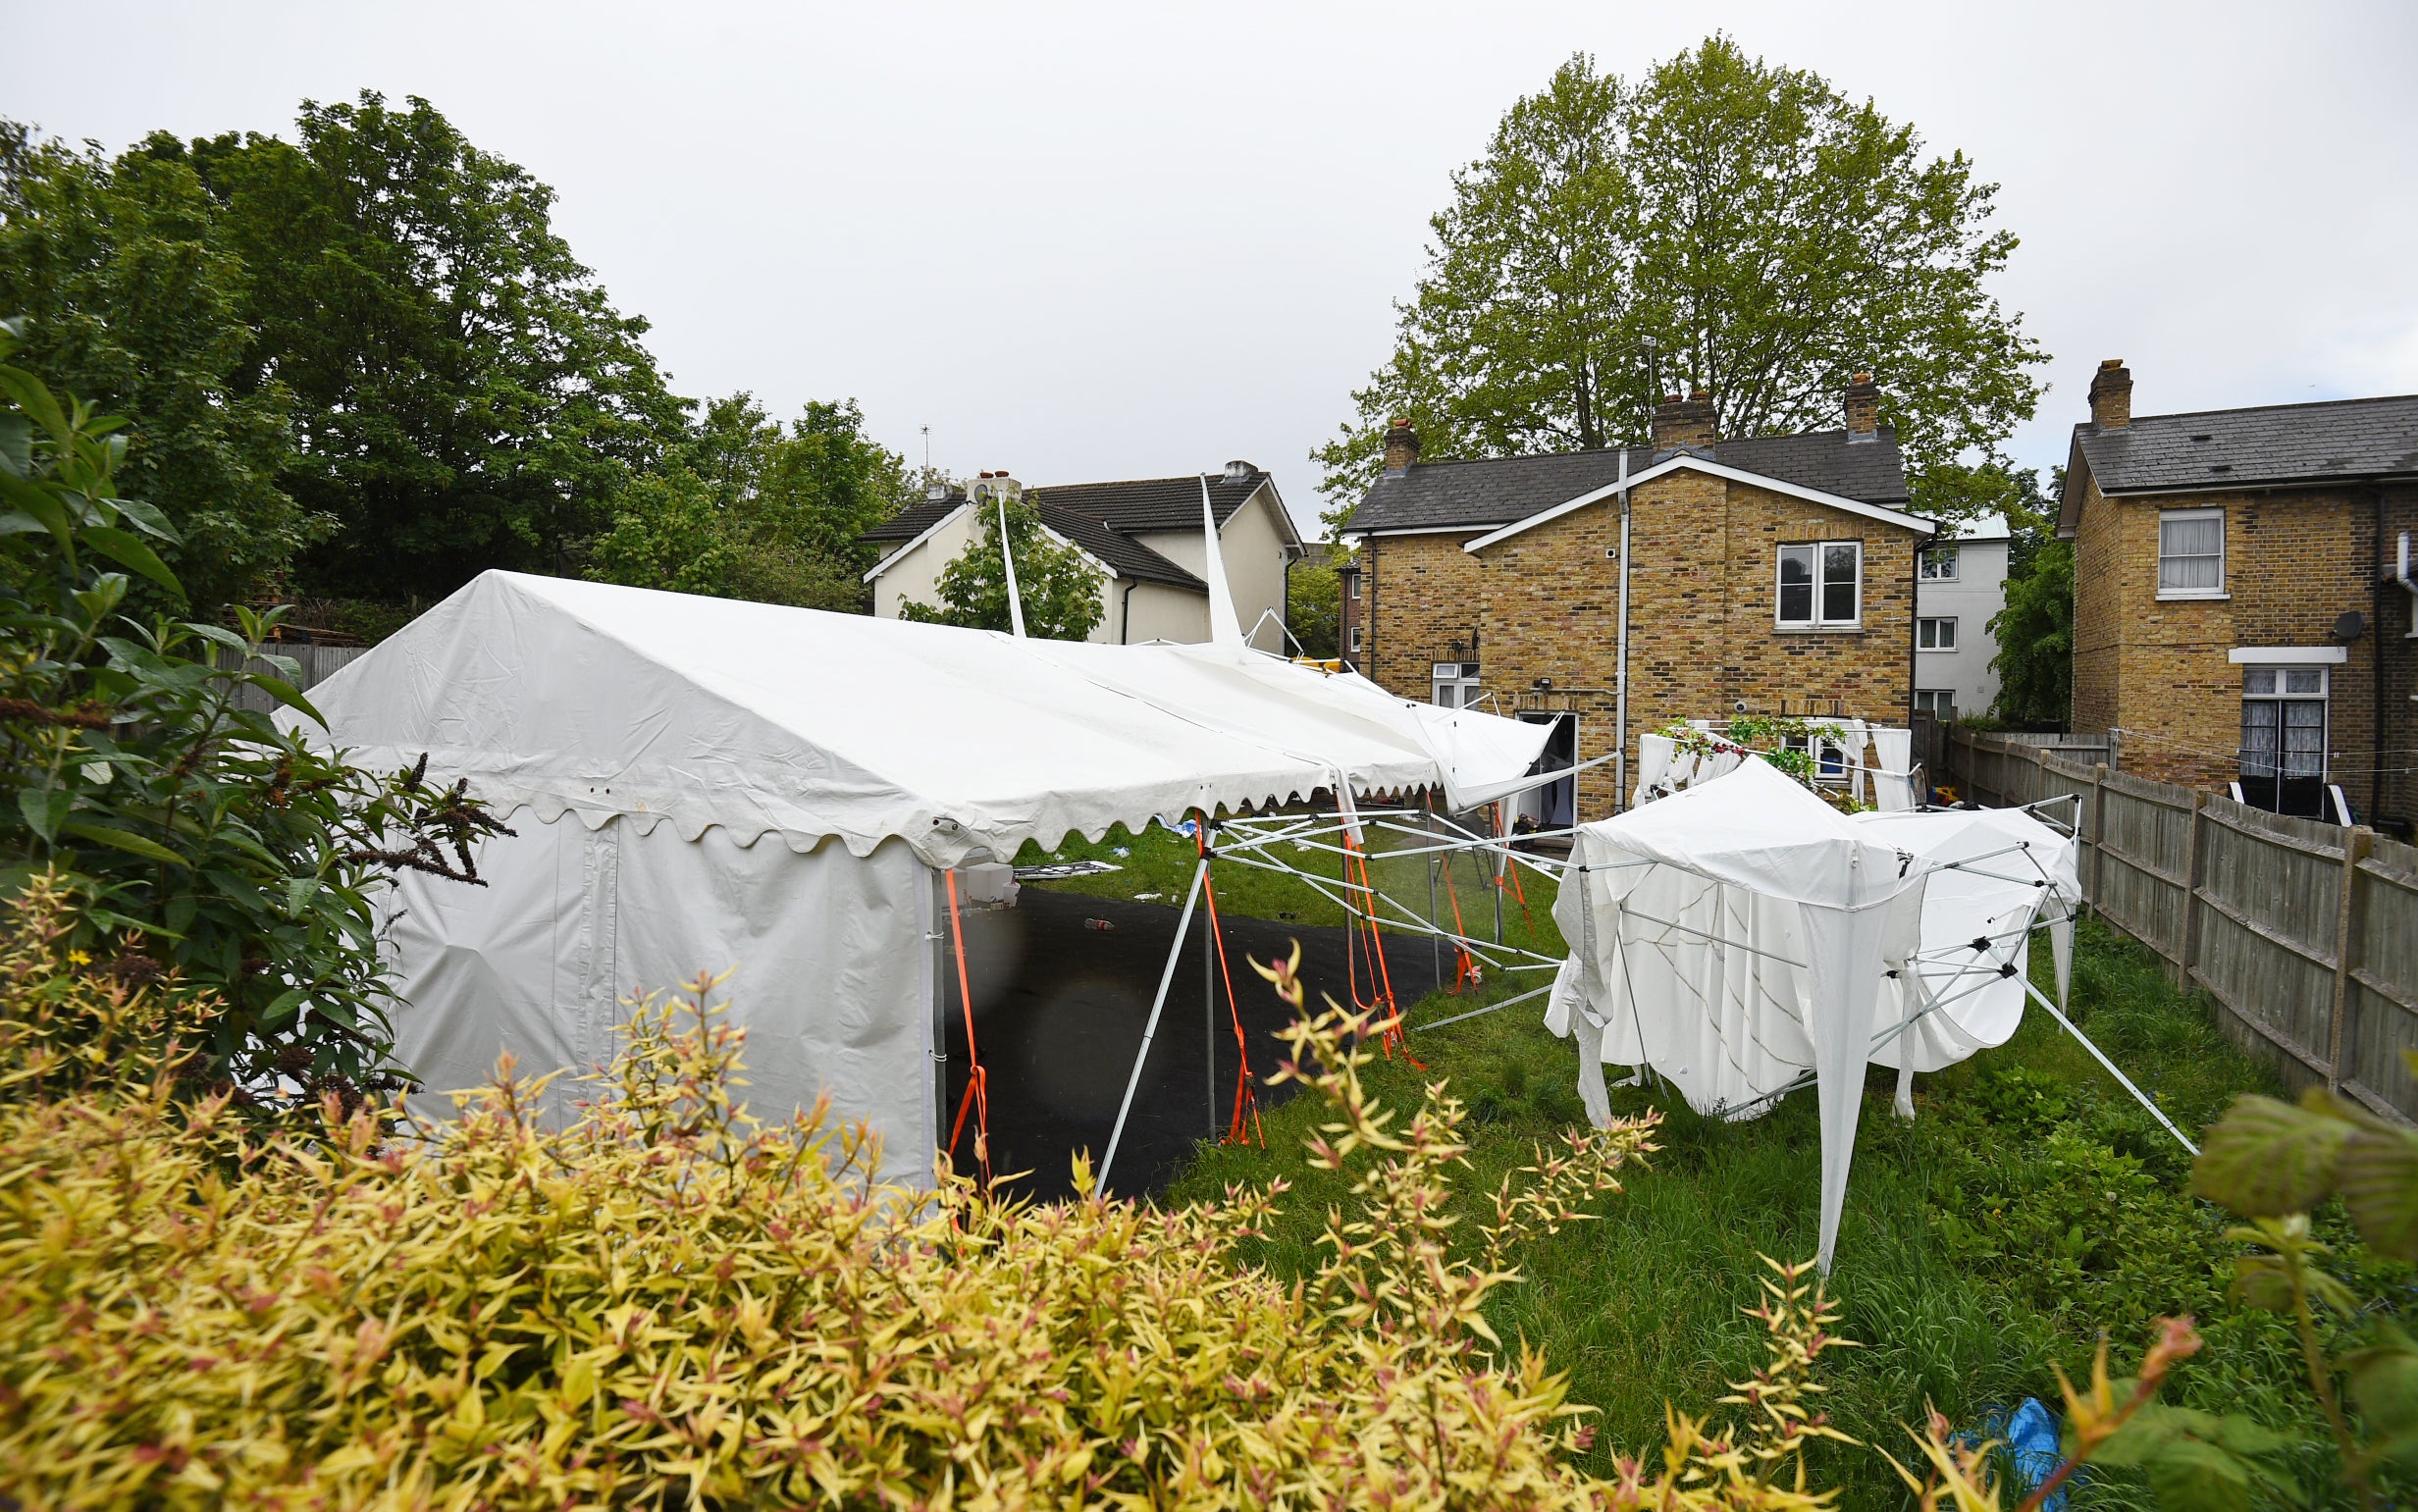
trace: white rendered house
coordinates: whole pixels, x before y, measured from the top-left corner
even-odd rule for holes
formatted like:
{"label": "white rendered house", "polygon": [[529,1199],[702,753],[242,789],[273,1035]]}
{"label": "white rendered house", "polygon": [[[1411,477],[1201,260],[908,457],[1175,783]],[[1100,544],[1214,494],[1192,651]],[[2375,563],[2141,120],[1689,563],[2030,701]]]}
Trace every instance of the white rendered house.
{"label": "white rendered house", "polygon": [[[876,617],[897,618],[902,602],[935,603],[938,575],[979,538],[984,501],[1002,494],[1034,503],[1043,526],[1056,540],[1082,552],[1102,574],[1103,615],[1089,640],[1105,644],[1200,643],[1210,640],[1201,476],[1029,488],[999,472],[982,475],[966,490],[940,490],[864,535],[885,554],[867,574]],[[1305,553],[1301,538],[1268,472],[1236,460],[1205,478],[1230,594],[1246,640],[1255,650],[1284,652],[1288,567]]]}
{"label": "white rendered house", "polygon": [[1918,566],[1915,681],[1917,706],[1942,717],[1986,715],[1997,698],[2001,679],[1990,666],[1998,648],[1989,621],[2004,607],[2011,533],[2003,516],[1990,515],[1964,522],[1956,536],[1924,549]]}

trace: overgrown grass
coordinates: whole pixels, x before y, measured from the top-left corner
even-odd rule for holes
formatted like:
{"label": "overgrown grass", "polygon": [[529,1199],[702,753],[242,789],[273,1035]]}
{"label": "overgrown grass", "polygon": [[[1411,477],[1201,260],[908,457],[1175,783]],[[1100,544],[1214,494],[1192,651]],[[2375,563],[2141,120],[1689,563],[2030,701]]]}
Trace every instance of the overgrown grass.
{"label": "overgrown grass", "polygon": [[[2198,1316],[2209,1347],[2180,1371],[2168,1399],[2212,1409],[2244,1410],[2312,1439],[2304,1467],[2314,1487],[2330,1462],[2291,1338],[2279,1322],[2225,1300],[2233,1254],[2223,1215],[2186,1195],[2189,1156],[2045,1015],[2031,1014],[2011,1043],[1918,1083],[1918,1120],[1902,1124],[1888,1111],[1894,1073],[1872,1073],[1831,1289],[1845,1308],[1843,1330],[1862,1344],[1828,1375],[1834,1420],[1866,1444],[1898,1450],[1930,1404],[1967,1426],[2030,1394],[2058,1405],[2053,1366],[2080,1379],[2102,1334],[2111,1340],[2119,1374],[2141,1351],[2158,1315]],[[1525,1337],[1573,1378],[1573,1398],[1603,1412],[1599,1455],[1649,1450],[1660,1441],[1665,1402],[1705,1411],[1760,1361],[1760,1328],[1740,1310],[1754,1301],[1760,1255],[1807,1258],[1816,1248],[1818,1142],[1812,1095],[1794,1096],[1761,1121],[1732,1125],[1697,1117],[1675,1096],[1621,1088],[1615,1112],[1662,1112],[1661,1153],[1590,1222],[1528,1247],[1524,1284],[1501,1291],[1492,1319],[1505,1338]],[[2205,1127],[2243,1090],[2273,1090],[2271,1076],[2222,1038],[2203,1000],[2179,994],[2144,951],[2103,929],[2083,927],[2073,991],[2076,1019],[2186,1131]],[[1536,1002],[1409,1038],[1428,1069],[1385,1064],[1372,1082],[1393,1107],[1414,1105],[1422,1076],[1448,1076],[1475,1116],[1467,1192],[1484,1192],[1581,1114],[1572,1046],[1545,1030]],[[1341,1195],[1340,1178],[1308,1169],[1300,1149],[1318,1115],[1303,1099],[1268,1119],[1269,1149],[1204,1147],[1168,1200],[1204,1200],[1234,1181],[1292,1180],[1285,1217],[1255,1258],[1288,1277],[1309,1271],[1321,1214]],[[1191,846],[1118,839],[1130,869],[1073,884],[1119,897],[1158,891],[1180,902]],[[1221,899],[1231,912],[1339,923],[1299,883],[1220,869]],[[1911,1506],[1892,1471],[1869,1449],[1831,1448],[1817,1467],[1842,1485],[1848,1508]],[[1414,1027],[1539,984],[1539,974],[1490,980],[1483,998],[1433,996],[1406,1015]],[[2338,1214],[2331,1225],[2359,1280],[2393,1297],[2409,1292],[2409,1270],[2364,1259]],[[2079,1508],[2145,1505],[2143,1487],[2115,1471],[2079,1490]],[[1550,884],[1529,879],[1530,943],[1553,953]],[[1463,911],[1492,906],[1464,876]],[[2049,983],[2045,946],[2033,967]]]}

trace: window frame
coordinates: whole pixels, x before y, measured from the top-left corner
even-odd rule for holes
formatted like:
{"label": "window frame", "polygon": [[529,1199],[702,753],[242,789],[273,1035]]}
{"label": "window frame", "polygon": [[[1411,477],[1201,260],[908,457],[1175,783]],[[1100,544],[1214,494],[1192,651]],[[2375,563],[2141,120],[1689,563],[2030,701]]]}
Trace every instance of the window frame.
{"label": "window frame", "polygon": [[[2155,597],[2158,601],[2221,600],[2231,598],[2227,585],[2229,540],[2225,507],[2182,508],[2159,510],[2156,560]],[[2218,549],[2214,554],[2217,565],[2217,584],[2212,588],[2168,587],[2166,583],[2165,563],[2169,560],[2164,532],[2168,522],[2186,523],[2214,519],[2218,524]],[[2203,560],[2209,553],[2177,554],[2175,560]]]}
{"label": "window frame", "polygon": [[[1863,539],[1776,543],[1774,564],[1774,628],[1792,632],[1847,631],[1861,630],[1863,547]],[[1855,556],[1853,614],[1847,618],[1828,618],[1823,615],[1824,602],[1831,581],[1827,575],[1829,551],[1838,547],[1853,548]],[[1812,569],[1810,581],[1810,618],[1801,620],[1788,618],[1784,611],[1785,567],[1791,551],[1812,552]]]}
{"label": "window frame", "polygon": [[[1953,719],[1956,706],[1956,689],[1933,688],[1929,689],[1918,688],[1915,693],[1914,706],[1917,710],[1928,713],[1935,719],[1944,718]],[[1943,703],[1947,705],[1944,716],[1938,705]]]}
{"label": "window frame", "polygon": [[[1431,662],[1431,705],[1458,709],[1473,707],[1483,694],[1480,663],[1475,661]],[[1454,702],[1446,704],[1438,696],[1446,686],[1454,689]],[[1454,669],[1449,675],[1446,668]]]}
{"label": "window frame", "polygon": [[[1917,616],[1917,650],[1926,653],[1953,653],[1959,649],[1957,643],[1957,616],[1953,615]],[[1944,644],[1939,642],[1936,627],[1945,625],[1948,634]],[[1932,643],[1926,645],[1922,639],[1927,629],[1932,634]]]}
{"label": "window frame", "polygon": [[1960,581],[1960,547],[1952,545],[1924,547],[1919,569],[1919,581],[1950,583]]}
{"label": "window frame", "polygon": [[[2251,760],[2252,750],[2245,738],[2237,753],[2236,768],[2241,776],[2275,779],[2331,781],[2331,667],[2325,664],[2256,663],[2244,664],[2241,691],[2243,735],[2248,734],[2248,710],[2251,705],[2279,704],[2275,726],[2276,743],[2271,768],[2257,768]],[[2284,768],[2290,754],[2286,746],[2287,716],[2281,704],[2317,704],[2321,710],[2316,773],[2287,772]],[[2289,688],[2293,674],[2314,675],[2316,682],[2315,690]],[[2262,690],[2252,685],[2264,676],[2269,684]]]}
{"label": "window frame", "polygon": [[1361,574],[1356,571],[1344,575],[1347,583],[1347,598],[1354,600],[1361,600]]}
{"label": "window frame", "polygon": [[1348,652],[1359,653],[1364,650],[1363,633],[1364,627],[1356,624],[1347,627]]}

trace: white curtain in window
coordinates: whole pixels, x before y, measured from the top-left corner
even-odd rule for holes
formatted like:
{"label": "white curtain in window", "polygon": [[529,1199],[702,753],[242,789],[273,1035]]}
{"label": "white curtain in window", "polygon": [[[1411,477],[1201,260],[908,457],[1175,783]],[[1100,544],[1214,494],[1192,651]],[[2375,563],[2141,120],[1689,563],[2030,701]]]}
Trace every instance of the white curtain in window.
{"label": "white curtain in window", "polygon": [[2161,542],[2159,586],[2161,590],[2216,590],[2221,588],[2225,525],[2221,516],[2195,518],[2170,518],[2161,521]]}

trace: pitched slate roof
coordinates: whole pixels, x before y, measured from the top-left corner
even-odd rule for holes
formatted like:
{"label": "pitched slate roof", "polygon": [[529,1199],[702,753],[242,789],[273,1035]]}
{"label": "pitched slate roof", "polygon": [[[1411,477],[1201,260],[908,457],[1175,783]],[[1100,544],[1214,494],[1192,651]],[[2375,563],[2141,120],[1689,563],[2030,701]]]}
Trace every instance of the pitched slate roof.
{"label": "pitched slate roof", "polygon": [[[1381,476],[1342,528],[1346,533],[1507,525],[1617,481],[1622,451],[1608,448],[1591,451],[1452,462],[1417,463],[1401,474]],[[1899,510],[1910,500],[1903,465],[1892,429],[1883,427],[1874,441],[1850,443],[1845,430],[1719,442],[1710,450],[1713,461],[1803,487]],[[1654,465],[1656,453],[1646,446],[1627,450],[1629,472],[1634,476]]]}
{"label": "pitched slate roof", "polygon": [[904,542],[912,541],[966,502],[963,493],[953,493],[950,496],[939,500],[928,499],[909,506],[887,520],[862,533],[859,539],[869,543]]}
{"label": "pitched slate roof", "polygon": [[[1130,537],[1154,532],[1198,532],[1202,482],[1197,474],[1172,478],[1025,488],[1024,496],[1035,502],[1045,524],[1094,556],[1120,577],[1171,584],[1206,593],[1205,583],[1195,574]],[[918,502],[861,535],[863,541],[883,545],[908,543],[966,503],[962,492],[947,498]],[[1211,502],[1220,530],[1271,477],[1255,467],[1238,475],[1215,474],[1208,479]]]}
{"label": "pitched slate roof", "polygon": [[1202,579],[1148,547],[1121,534],[1088,515],[1059,505],[1052,495],[1035,492],[1034,501],[1042,523],[1099,560],[1120,578],[1165,583],[1206,593],[1206,586]]}
{"label": "pitched slate roof", "polygon": [[2124,428],[2102,430],[2088,424],[2076,427],[2075,443],[2103,494],[2286,485],[2418,474],[2418,394],[2139,417]]}
{"label": "pitched slate roof", "polygon": [[[1085,514],[1120,532],[1197,531],[1201,512],[1201,479],[1196,474],[1171,478],[1028,488],[1057,505]],[[1222,528],[1269,477],[1263,470],[1253,469],[1237,478],[1219,473],[1209,476],[1209,491],[1217,524]]]}

